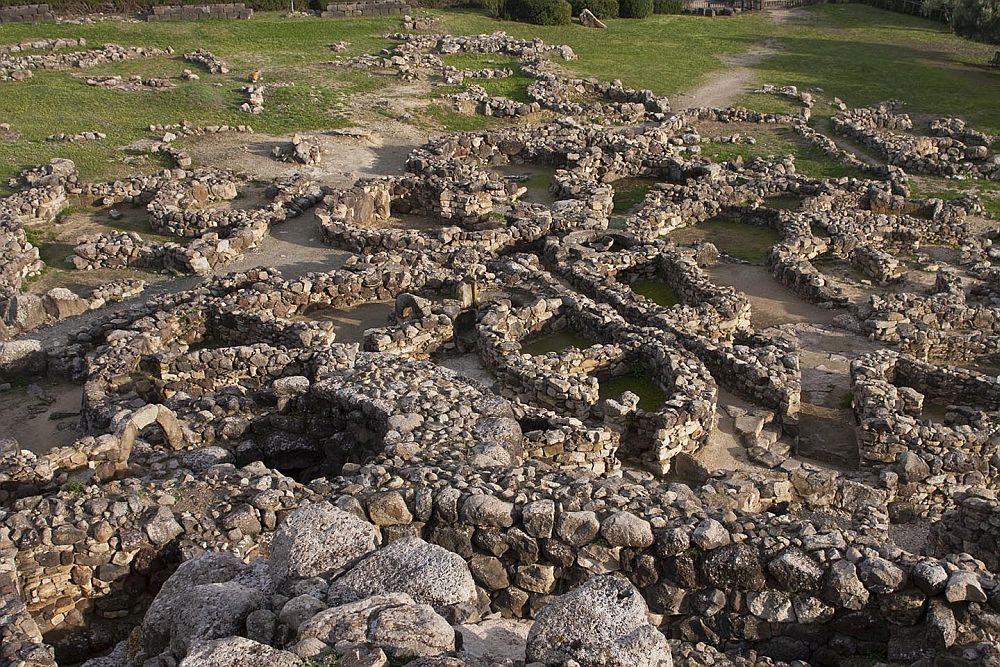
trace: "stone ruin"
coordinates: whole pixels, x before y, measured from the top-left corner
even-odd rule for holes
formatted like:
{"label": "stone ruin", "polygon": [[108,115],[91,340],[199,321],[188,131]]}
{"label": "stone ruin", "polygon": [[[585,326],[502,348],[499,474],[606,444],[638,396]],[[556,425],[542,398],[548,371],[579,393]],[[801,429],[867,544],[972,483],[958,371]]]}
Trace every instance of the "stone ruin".
{"label": "stone ruin", "polygon": [[[173,138],[249,128],[151,127],[177,166],[152,176],[89,184],[63,159],[21,173],[0,205],[4,321],[0,382],[43,376],[81,386],[80,438],[40,454],[0,440],[0,635],[9,664],[37,667],[82,662],[89,667],[299,665],[336,656],[338,664],[483,665],[833,665],[877,655],[898,664],[1000,664],[997,631],[1000,603],[996,550],[1000,384],[986,369],[999,352],[996,228],[973,197],[948,202],[912,197],[904,169],[942,163],[996,179],[987,159],[909,157],[854,178],[822,179],[800,175],[791,156],[713,163],[701,155],[700,123],[785,124],[807,138],[811,93],[778,90],[802,103],[799,114],[765,114],[738,108],[671,111],[667,100],[617,84],[570,79],[531,62],[566,49],[494,35],[467,38],[410,35],[391,53],[343,61],[345,66],[441,71],[447,52],[500,52],[519,58],[532,77],[535,104],[563,115],[539,124],[440,136],[411,152],[401,175],[361,179],[348,188],[321,187],[302,175],[259,184],[238,173],[182,166]],[[754,266],[733,247],[683,236],[718,225],[720,220],[770,240],[758,268],[789,298],[830,316],[822,335],[850,337],[860,351],[843,361],[854,465],[826,465],[804,449],[814,434],[816,347],[799,324],[762,324],[760,301],[720,280],[720,269]],[[73,250],[74,269],[152,268],[206,276],[193,288],[128,300],[145,285],[121,282],[90,295],[23,292],[25,279],[43,268],[24,230],[52,223],[72,196],[98,206],[143,208],[162,242],[118,230],[82,240]],[[291,276],[266,267],[224,272],[272,228],[311,209],[324,244],[351,254],[340,268]],[[842,122],[909,156],[906,121],[889,111],[844,110]],[[355,340],[335,316],[379,303],[385,316]],[[481,631],[523,647],[524,655],[479,657],[471,649]],[[934,136],[971,147],[983,138],[959,121],[941,120]],[[547,199],[538,201],[517,171],[547,169]],[[721,423],[732,424],[733,464],[718,456]],[[248,209],[233,206],[250,187],[263,187],[265,203]],[[622,212],[618,198],[636,180],[645,186],[636,204]],[[661,285],[668,298],[641,290],[643,281]],[[914,546],[904,533],[923,529],[928,539]]]}
{"label": "stone ruin", "polygon": [[311,139],[295,133],[289,145],[285,146],[275,146],[272,150],[272,155],[276,158],[283,161],[299,163],[308,166],[314,166],[320,164],[322,160],[322,150],[319,144]]}
{"label": "stone ruin", "polygon": [[243,3],[215,3],[200,5],[153,5],[151,13],[146,16],[146,21],[173,21],[207,19],[250,19],[253,15],[253,10],[249,8]]}

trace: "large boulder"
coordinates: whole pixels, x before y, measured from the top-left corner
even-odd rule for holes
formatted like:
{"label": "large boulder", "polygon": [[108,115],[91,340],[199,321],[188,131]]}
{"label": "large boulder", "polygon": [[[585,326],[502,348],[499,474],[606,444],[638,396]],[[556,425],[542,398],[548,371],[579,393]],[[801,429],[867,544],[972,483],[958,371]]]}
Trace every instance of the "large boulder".
{"label": "large boulder", "polygon": [[404,593],[391,593],[386,595],[377,595],[355,602],[326,609],[300,625],[298,631],[299,640],[318,639],[342,653],[353,646],[370,644],[397,658],[438,655],[455,649],[455,633],[448,621],[434,611],[429,605],[416,603],[412,597]]}
{"label": "large boulder", "polygon": [[247,615],[263,606],[270,584],[260,567],[250,567],[229,553],[210,553],[183,563],[167,580],[149,608],[140,627],[140,638],[147,655],[154,656],[167,652],[177,657],[183,657],[196,642],[240,635]]}
{"label": "large boulder", "polygon": [[588,9],[583,9],[579,15],[579,21],[584,27],[595,28],[607,28],[607,25],[604,23]]}
{"label": "large boulder", "polygon": [[181,662],[179,667],[298,667],[301,663],[296,655],[241,637],[229,637],[229,638],[207,641],[195,645]]}
{"label": "large boulder", "polygon": [[275,534],[272,540],[269,561],[269,573],[277,584],[292,579],[318,576],[329,578],[337,576],[348,566],[375,549],[377,533],[373,525],[326,502],[305,506],[290,514]]}
{"label": "large boulder", "polygon": [[39,374],[44,372],[47,366],[47,356],[40,341],[27,339],[0,343],[0,381],[10,381],[20,378]]}
{"label": "large boulder", "polygon": [[64,319],[82,314],[88,311],[90,307],[90,303],[72,291],[66,288],[57,287],[50,290],[42,297],[42,303],[46,313],[57,320]]}
{"label": "large boulder", "polygon": [[15,330],[28,331],[42,325],[46,320],[46,312],[41,297],[31,294],[19,294],[8,299],[3,316],[4,323]]}
{"label": "large boulder", "polygon": [[665,637],[648,622],[648,607],[639,592],[622,575],[615,574],[593,578],[575,590],[554,599],[537,613],[535,622],[528,634],[526,653],[527,662],[538,662],[550,665],[562,665],[573,659],[582,667],[672,667],[672,659]]}
{"label": "large boulder", "polygon": [[417,538],[408,537],[393,542],[384,548],[370,555],[332,583],[327,592],[328,602],[335,605],[347,604],[375,595],[402,593],[410,595],[417,603],[430,605],[437,609],[449,607],[475,608],[477,601],[476,587],[468,566],[461,556]]}

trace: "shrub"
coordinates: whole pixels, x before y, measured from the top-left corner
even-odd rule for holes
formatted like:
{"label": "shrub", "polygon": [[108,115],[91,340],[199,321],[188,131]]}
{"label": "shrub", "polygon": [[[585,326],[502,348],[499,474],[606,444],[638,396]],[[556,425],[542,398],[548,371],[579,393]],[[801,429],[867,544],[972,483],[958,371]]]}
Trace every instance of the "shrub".
{"label": "shrub", "polygon": [[684,5],[683,0],[654,0],[653,7],[653,13],[658,14],[678,14],[682,13]]}
{"label": "shrub", "polygon": [[620,0],[620,7],[619,16],[623,18],[648,18],[653,12],[653,0]]}
{"label": "shrub", "polygon": [[601,19],[610,18],[617,18],[619,14],[619,0],[574,0],[572,5],[573,9],[573,14],[577,16],[585,9],[589,9],[596,17]]}
{"label": "shrub", "polygon": [[479,0],[478,5],[483,9],[485,13],[494,18],[500,19],[506,17],[506,4],[505,0]]}
{"label": "shrub", "polygon": [[559,25],[571,23],[572,9],[570,3],[566,0],[507,0],[505,10],[506,17],[513,20],[542,25]]}
{"label": "shrub", "polygon": [[957,0],[951,15],[951,25],[956,34],[972,39],[996,44],[1000,44],[1000,0]]}

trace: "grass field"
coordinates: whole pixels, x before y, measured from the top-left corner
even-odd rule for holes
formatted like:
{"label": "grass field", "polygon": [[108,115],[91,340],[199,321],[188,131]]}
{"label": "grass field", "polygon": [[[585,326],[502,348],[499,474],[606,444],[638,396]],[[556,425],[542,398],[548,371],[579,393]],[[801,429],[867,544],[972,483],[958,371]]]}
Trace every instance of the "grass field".
{"label": "grass field", "polygon": [[[342,40],[352,43],[348,55],[375,52],[388,45],[382,34],[399,28],[399,18],[329,20],[262,14],[251,20],[179,23],[101,22],[89,25],[50,24],[4,25],[0,42],[9,43],[36,37],[84,37],[93,45],[111,42],[127,45],[173,47],[178,55],[84,70],[85,74],[114,73],[177,77],[186,66],[202,77],[164,92],[125,93],[88,87],[69,72],[37,72],[29,82],[0,83],[0,119],[21,135],[16,141],[0,141],[0,178],[4,181],[19,169],[58,156],[74,158],[86,179],[122,175],[138,168],[125,162],[122,148],[149,136],[145,126],[189,120],[197,124],[249,123],[259,132],[287,135],[294,131],[345,126],[354,120],[357,95],[378,90],[391,83],[386,77],[332,66],[328,44]],[[1000,133],[1000,73],[982,66],[992,54],[991,47],[955,38],[939,24],[854,4],[817,6],[803,10],[790,22],[760,13],[729,19],[658,15],[646,20],[614,20],[606,32],[576,26],[544,27],[495,20],[471,11],[437,11],[448,33],[469,34],[505,30],[515,36],[571,45],[580,59],[563,64],[572,71],[672,95],[692,88],[727,66],[727,61],[765,43],[777,51],[753,66],[761,82],[821,88],[853,105],[899,97],[913,113],[961,115],[987,133]],[[261,67],[269,84],[263,115],[251,116],[239,113],[239,89],[247,72]],[[419,124],[448,130],[484,127],[490,120],[461,115],[434,104],[417,111]],[[230,63],[231,75],[209,75],[184,62],[179,55],[197,48],[206,48]],[[779,136],[760,148],[797,151],[805,173],[838,175],[830,164]],[[509,79],[477,82],[493,94],[524,99],[528,78],[519,75]],[[105,131],[107,141],[71,145],[45,142],[49,133]],[[464,67],[511,66],[514,61],[497,56],[455,56],[445,60]],[[767,96],[750,96],[742,101],[757,108],[780,107],[783,102]],[[146,168],[159,166],[151,159]]]}

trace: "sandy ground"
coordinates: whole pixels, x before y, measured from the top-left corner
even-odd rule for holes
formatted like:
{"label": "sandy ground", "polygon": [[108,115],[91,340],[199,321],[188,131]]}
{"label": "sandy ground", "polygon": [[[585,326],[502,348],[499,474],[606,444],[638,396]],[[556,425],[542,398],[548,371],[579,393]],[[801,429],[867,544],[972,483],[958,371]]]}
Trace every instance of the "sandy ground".
{"label": "sandy ground", "polygon": [[364,304],[348,310],[331,309],[323,308],[295,318],[304,321],[317,321],[334,322],[337,342],[344,343],[361,343],[364,339],[364,334],[367,329],[387,326],[394,311],[394,304],[390,301]]}
{"label": "sandy ground", "polygon": [[291,218],[270,228],[270,234],[256,248],[249,252],[239,261],[225,267],[224,272],[249,269],[258,266],[266,266],[278,268],[286,278],[296,278],[310,272],[327,272],[341,267],[352,254],[325,245],[322,240],[314,209],[296,218]]}
{"label": "sandy ground", "polygon": [[767,44],[754,47],[746,53],[736,57],[722,58],[727,68],[710,74],[705,82],[688,92],[676,96],[671,100],[673,108],[720,107],[731,106],[737,99],[756,88],[757,74],[752,68],[777,51],[775,46]]}
{"label": "sandy ground", "polygon": [[12,437],[17,440],[21,447],[37,454],[43,454],[54,447],[67,446],[79,437],[78,420],[82,397],[82,386],[44,381],[24,387],[15,387],[0,393],[0,438]]}
{"label": "sandy ground", "polygon": [[[770,40],[754,47],[744,54],[720,59],[729,67],[723,70],[713,73],[700,85],[684,94],[676,95],[671,100],[674,108],[680,109],[698,107],[726,107],[731,105],[739,98],[757,87],[757,77],[753,67],[778,51],[778,45]],[[768,14],[775,23],[808,23],[814,19],[807,13],[795,8],[769,11]]]}
{"label": "sandy ground", "polygon": [[747,461],[746,449],[739,440],[734,427],[735,420],[725,410],[725,406],[734,406],[750,411],[754,406],[719,386],[717,426],[710,435],[708,442],[705,447],[698,451],[696,457],[710,472],[746,470],[760,467]]}
{"label": "sandy ground", "polygon": [[455,371],[459,376],[473,380],[487,387],[492,387],[497,383],[496,379],[484,365],[478,354],[474,353],[465,354],[437,359],[436,361],[439,365]]}
{"label": "sandy ground", "polygon": [[814,322],[831,323],[838,312],[821,308],[803,300],[772,277],[766,267],[756,265],[722,262],[706,270],[716,284],[734,287],[744,293],[751,302],[751,321],[755,328],[760,329],[783,324],[803,322]]}

